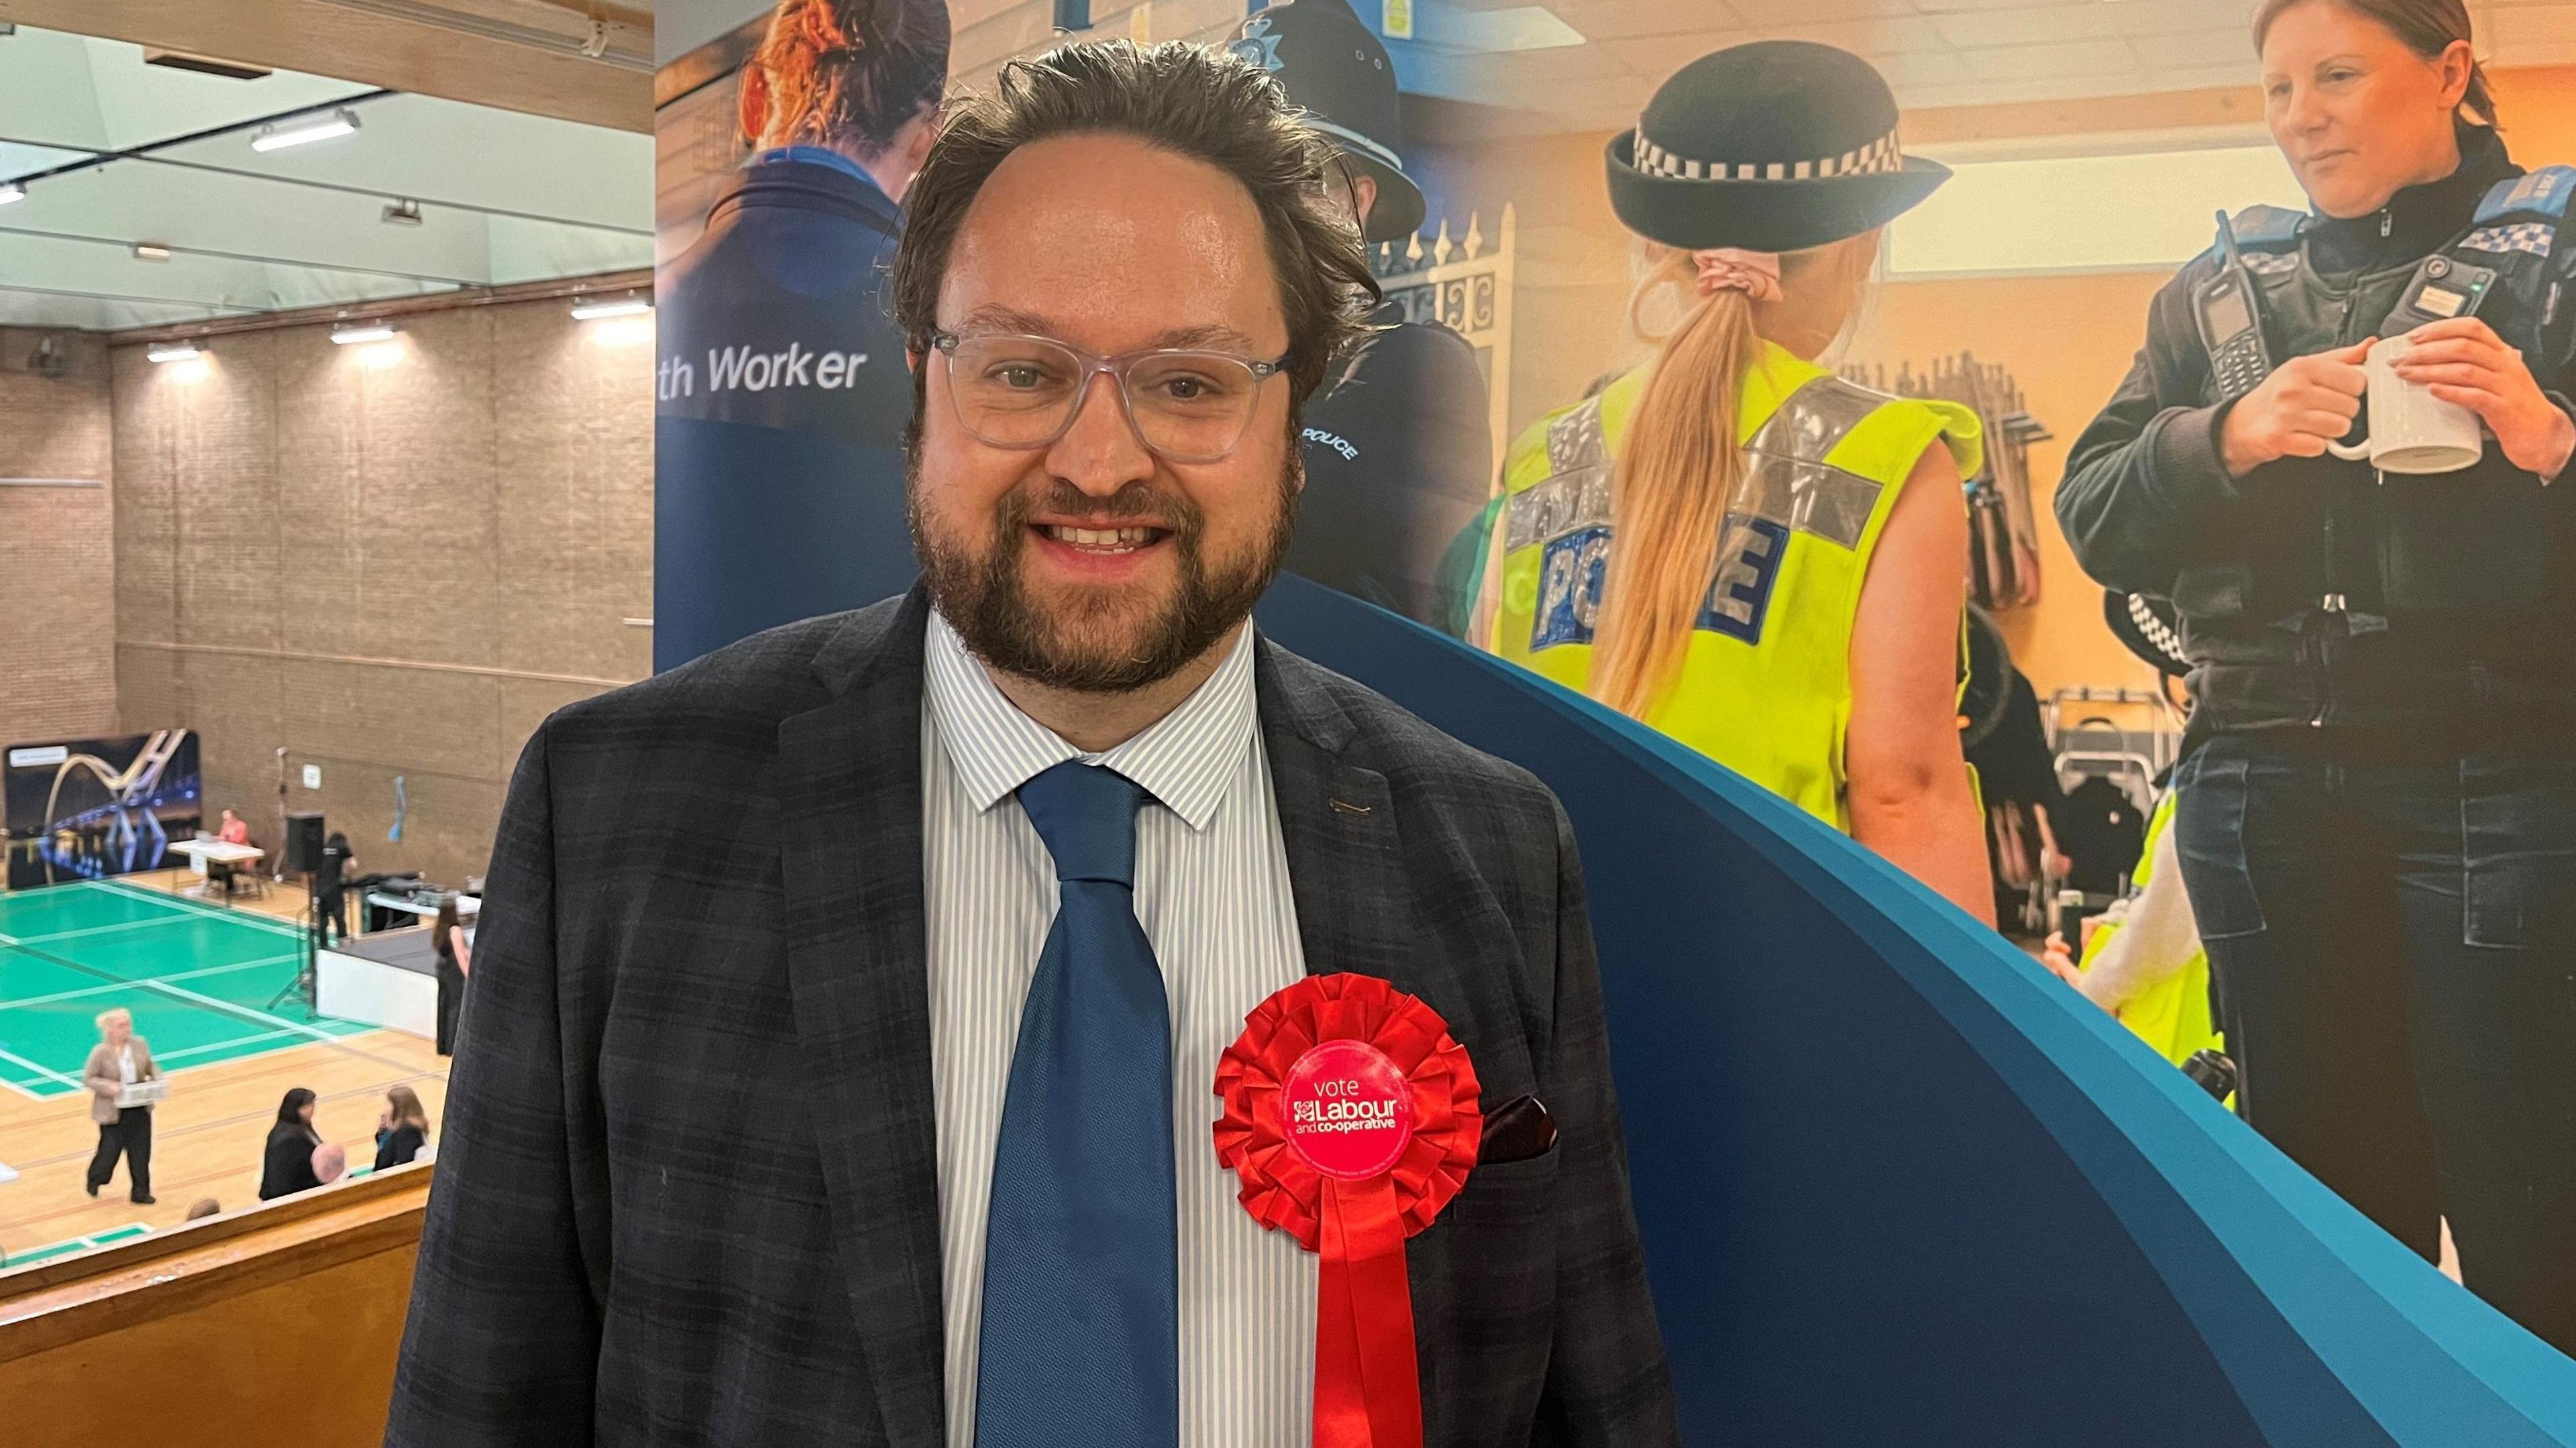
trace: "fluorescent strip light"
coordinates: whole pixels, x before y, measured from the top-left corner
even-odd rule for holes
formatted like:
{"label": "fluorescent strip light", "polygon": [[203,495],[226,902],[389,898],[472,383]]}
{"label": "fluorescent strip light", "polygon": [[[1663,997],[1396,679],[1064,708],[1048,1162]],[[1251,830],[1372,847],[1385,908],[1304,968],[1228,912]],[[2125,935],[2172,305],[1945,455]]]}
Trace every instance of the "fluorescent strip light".
{"label": "fluorescent strip light", "polygon": [[132,255],[139,260],[158,262],[168,262],[172,256],[172,249],[164,244],[144,242],[133,244]]}
{"label": "fluorescent strip light", "polygon": [[344,345],[388,341],[397,335],[395,327],[390,322],[371,322],[348,325],[337,328],[331,334],[332,343]]}
{"label": "fluorescent strip light", "polygon": [[607,300],[578,302],[571,308],[572,319],[586,321],[643,314],[652,311],[652,302],[635,298],[624,298]]}
{"label": "fluorescent strip light", "polygon": [[276,125],[264,126],[255,135],[251,143],[253,151],[264,152],[350,135],[359,129],[359,117],[353,110],[342,108],[327,115],[294,122],[282,127]]}
{"label": "fluorescent strip light", "polygon": [[192,342],[179,342],[150,347],[147,351],[148,360],[155,363],[163,363],[192,360],[202,356],[200,349]]}
{"label": "fluorescent strip light", "polygon": [[15,183],[0,183],[0,206],[25,199],[27,193],[23,186]]}

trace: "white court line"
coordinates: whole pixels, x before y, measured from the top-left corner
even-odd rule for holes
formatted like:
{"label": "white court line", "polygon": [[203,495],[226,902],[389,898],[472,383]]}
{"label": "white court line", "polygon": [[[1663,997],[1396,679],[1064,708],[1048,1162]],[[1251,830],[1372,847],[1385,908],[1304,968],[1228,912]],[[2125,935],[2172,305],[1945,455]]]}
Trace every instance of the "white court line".
{"label": "white court line", "polygon": [[85,887],[108,891],[158,905],[164,904],[178,907],[181,913],[234,921],[244,925],[300,938],[304,934],[300,927],[257,912],[210,905],[172,893],[125,885],[113,880],[85,880],[76,883]]}
{"label": "white court line", "polygon": [[[17,1000],[0,1000],[0,1011],[50,1003],[143,986],[144,981],[116,981],[95,986],[59,992]],[[300,961],[301,955],[287,955],[203,968],[155,978],[159,980],[185,980],[228,971]]]}
{"label": "white court line", "polygon": [[250,1007],[241,1006],[179,987],[166,985],[159,981],[137,982],[145,988],[157,990],[195,1002],[209,1008],[255,1019],[264,1024],[270,1024],[324,1043],[340,1044],[344,1038],[331,1035],[313,1027],[285,1020]]}
{"label": "white court line", "polygon": [[54,1070],[39,1063],[0,1048],[0,1058],[34,1071],[60,1084],[79,1089],[86,1089],[82,1081]]}
{"label": "white court line", "polygon": [[10,937],[9,943],[30,946],[38,946],[55,941],[183,923],[194,918],[189,912],[169,912],[160,917],[36,936]]}
{"label": "white court line", "polygon": [[155,1056],[156,1062],[166,1062],[257,1043],[295,1034],[291,1028],[282,1027],[278,1029],[243,1037],[162,1053]]}

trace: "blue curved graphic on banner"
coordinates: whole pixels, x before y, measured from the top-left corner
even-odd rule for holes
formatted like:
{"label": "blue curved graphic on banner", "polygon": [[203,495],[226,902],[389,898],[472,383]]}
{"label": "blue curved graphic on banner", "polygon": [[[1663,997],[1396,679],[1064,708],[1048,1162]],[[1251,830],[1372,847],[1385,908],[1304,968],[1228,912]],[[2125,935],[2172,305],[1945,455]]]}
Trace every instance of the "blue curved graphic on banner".
{"label": "blue curved graphic on banner", "polygon": [[1905,1445],[2576,1445],[2576,1365],[2451,1283],[2300,1170],[2133,1037],[2002,941],[1873,855],[1715,763],[1571,692],[1370,606],[1290,576],[1263,601],[1260,625],[1283,645],[1380,690],[1452,735],[1532,769],[1561,796],[1579,834],[1605,982],[1634,1192],[1689,1443]]}

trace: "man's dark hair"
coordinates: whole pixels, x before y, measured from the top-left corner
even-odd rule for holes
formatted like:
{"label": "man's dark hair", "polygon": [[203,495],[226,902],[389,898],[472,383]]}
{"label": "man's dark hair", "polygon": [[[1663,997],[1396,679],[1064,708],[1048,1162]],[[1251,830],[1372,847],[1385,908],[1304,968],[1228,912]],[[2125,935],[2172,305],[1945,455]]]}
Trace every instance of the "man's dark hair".
{"label": "man's dark hair", "polygon": [[779,0],[766,35],[750,60],[767,74],[772,100],[771,133],[786,144],[815,144],[869,157],[885,152],[908,123],[936,112],[945,92],[952,33],[945,0]]}
{"label": "man's dark hair", "polygon": [[[1283,370],[1291,381],[1292,420],[1319,383],[1330,358],[1361,336],[1367,311],[1380,297],[1358,234],[1322,207],[1317,184],[1335,155],[1329,142],[1303,125],[1267,73],[1226,52],[1177,41],[1146,47],[1118,41],[1072,44],[1003,68],[994,93],[968,101],[952,112],[906,196],[907,217],[891,279],[895,319],[915,354],[927,355],[941,285],[957,231],[982,186],[1013,150],[1054,137],[1090,133],[1126,134],[1158,149],[1215,166],[1245,186],[1261,216],[1290,341]],[[915,369],[915,426],[922,410],[922,370]]]}

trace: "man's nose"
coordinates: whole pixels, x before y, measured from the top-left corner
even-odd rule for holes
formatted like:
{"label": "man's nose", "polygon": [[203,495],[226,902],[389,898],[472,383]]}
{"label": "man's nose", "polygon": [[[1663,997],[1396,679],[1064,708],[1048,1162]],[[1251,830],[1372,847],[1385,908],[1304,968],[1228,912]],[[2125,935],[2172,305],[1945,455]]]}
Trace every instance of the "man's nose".
{"label": "man's nose", "polygon": [[1117,380],[1109,374],[1094,372],[1087,381],[1069,428],[1048,451],[1047,464],[1051,472],[1092,496],[1107,498],[1134,480],[1152,477],[1154,460],[1129,419]]}

